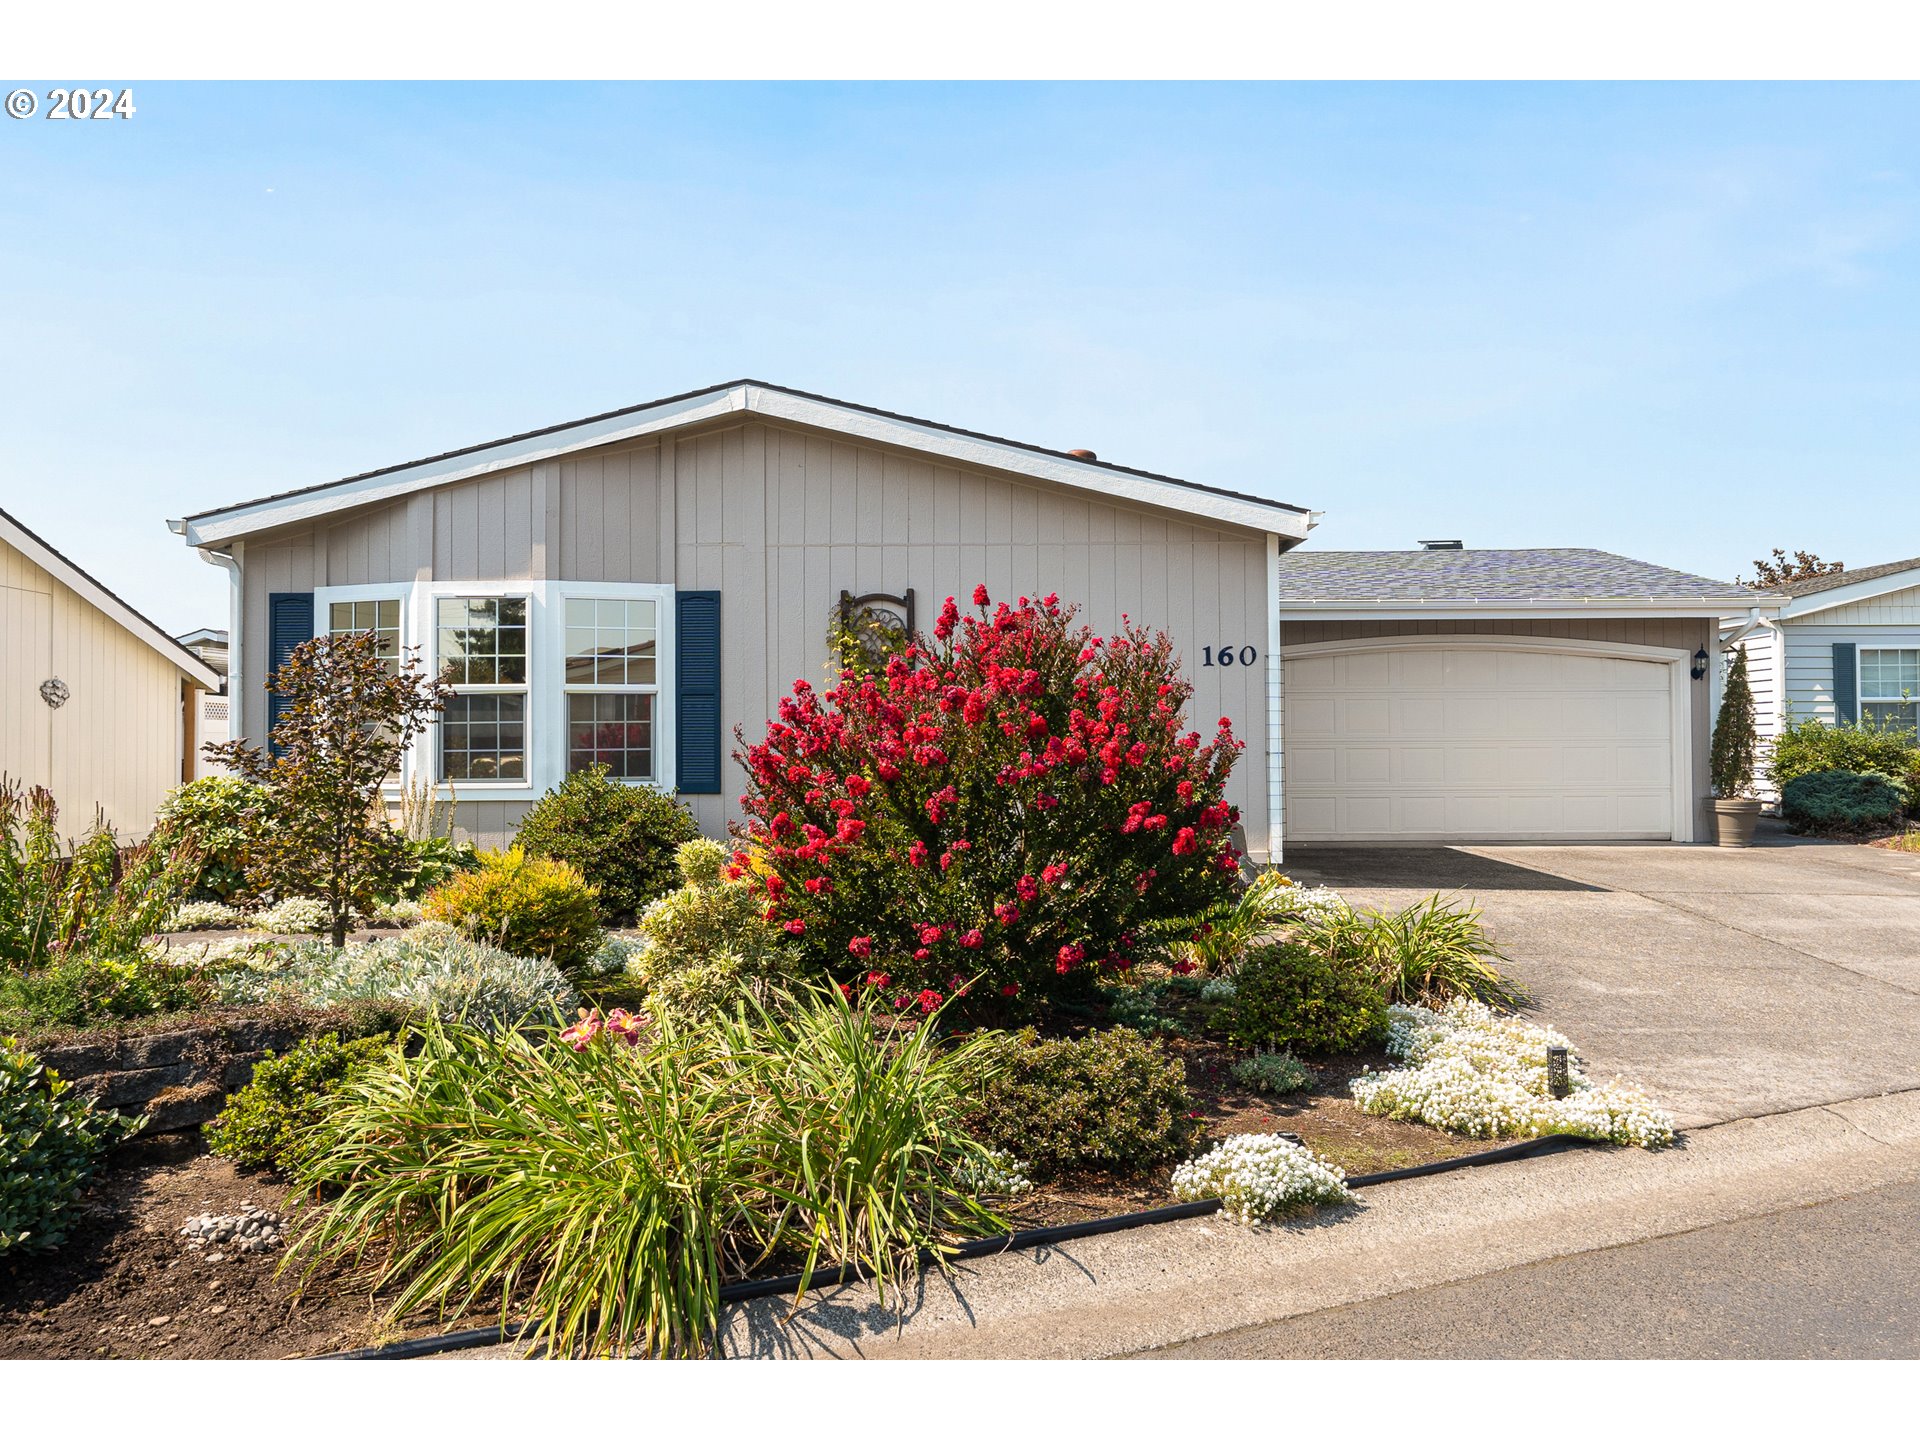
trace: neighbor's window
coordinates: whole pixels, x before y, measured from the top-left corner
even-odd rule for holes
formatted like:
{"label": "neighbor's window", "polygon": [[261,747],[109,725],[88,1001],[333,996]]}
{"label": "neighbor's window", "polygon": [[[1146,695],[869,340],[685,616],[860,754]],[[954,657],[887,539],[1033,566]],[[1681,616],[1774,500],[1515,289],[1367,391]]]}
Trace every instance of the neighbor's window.
{"label": "neighbor's window", "polygon": [[566,648],[564,674],[567,714],[567,770],[571,772],[604,763],[614,778],[645,781],[657,775],[655,718],[659,692],[656,601],[649,599],[568,598],[565,602]]}
{"label": "neighbor's window", "polygon": [[1863,717],[1870,717],[1884,724],[1920,732],[1920,648],[1894,649],[1862,649],[1860,653],[1860,697]]}
{"label": "neighbor's window", "polygon": [[437,652],[442,678],[456,688],[439,720],[442,779],[453,781],[525,781],[527,777],[528,600],[524,597],[442,597],[436,602]]}

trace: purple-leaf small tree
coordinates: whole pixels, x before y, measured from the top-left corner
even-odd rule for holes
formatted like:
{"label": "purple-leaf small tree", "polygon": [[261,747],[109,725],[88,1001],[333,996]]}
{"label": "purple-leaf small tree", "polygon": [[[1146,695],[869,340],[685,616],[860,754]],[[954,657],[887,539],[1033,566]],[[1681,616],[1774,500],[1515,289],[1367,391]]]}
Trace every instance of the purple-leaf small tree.
{"label": "purple-leaf small tree", "polygon": [[368,908],[405,878],[410,859],[403,838],[387,817],[381,784],[398,769],[401,756],[443,707],[451,687],[424,672],[416,653],[401,659],[382,653],[380,638],[372,631],[319,636],[298,646],[266,684],[284,703],[267,752],[240,739],[207,748],[210,754],[240,774],[265,785],[271,793],[265,819],[247,850],[248,882],[259,892],[313,896],[327,905],[332,945],[342,947],[354,913]]}

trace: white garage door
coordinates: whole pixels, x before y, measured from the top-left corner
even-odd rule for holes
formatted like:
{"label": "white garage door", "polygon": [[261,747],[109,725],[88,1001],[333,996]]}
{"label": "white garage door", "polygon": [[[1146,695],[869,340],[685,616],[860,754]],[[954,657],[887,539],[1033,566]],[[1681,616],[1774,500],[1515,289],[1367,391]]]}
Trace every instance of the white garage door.
{"label": "white garage door", "polygon": [[1509,648],[1424,647],[1304,655],[1284,660],[1284,756],[1285,824],[1287,841],[1370,840],[1673,839],[1676,809],[1673,667],[1665,662]]}

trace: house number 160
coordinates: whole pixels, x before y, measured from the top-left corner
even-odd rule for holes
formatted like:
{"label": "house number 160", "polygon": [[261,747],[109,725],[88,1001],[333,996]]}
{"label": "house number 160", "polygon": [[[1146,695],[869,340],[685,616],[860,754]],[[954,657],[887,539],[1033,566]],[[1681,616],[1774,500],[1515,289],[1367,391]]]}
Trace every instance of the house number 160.
{"label": "house number 160", "polygon": [[1250,644],[1241,646],[1237,651],[1229,646],[1203,647],[1203,667],[1231,667],[1236,665],[1251,666],[1257,662],[1259,652]]}

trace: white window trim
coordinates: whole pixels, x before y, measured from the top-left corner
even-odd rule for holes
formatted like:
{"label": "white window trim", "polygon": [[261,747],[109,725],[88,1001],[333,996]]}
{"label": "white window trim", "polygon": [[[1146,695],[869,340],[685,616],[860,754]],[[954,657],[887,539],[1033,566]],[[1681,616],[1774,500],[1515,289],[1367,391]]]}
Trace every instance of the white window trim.
{"label": "white window trim", "polygon": [[1855,644],[1855,683],[1856,723],[1865,721],[1867,704],[1892,705],[1906,704],[1913,707],[1916,730],[1920,730],[1920,690],[1896,695],[1868,695],[1865,685],[1866,656],[1871,653],[1896,653],[1920,650],[1920,646],[1908,645],[1873,645]]}
{"label": "white window trim", "polygon": [[524,598],[528,601],[528,662],[525,781],[446,781],[439,776],[439,722],[430,723],[403,757],[400,783],[383,786],[384,796],[396,799],[403,787],[427,779],[439,796],[465,800],[513,802],[534,800],[563,781],[567,772],[567,719],[565,665],[565,599],[570,598],[649,599],[655,603],[657,680],[654,724],[655,778],[620,782],[673,793],[677,782],[677,673],[675,588],[671,585],[627,582],[435,580],[431,581],[315,587],[315,633],[323,633],[330,604],[355,600],[400,599],[402,652],[417,648],[425,673],[439,674],[437,601],[451,597]]}
{"label": "white window trim", "polygon": [[[567,685],[565,671],[565,600],[570,599],[646,599],[654,602],[656,676],[653,727],[654,777],[650,780],[624,780],[620,783],[648,787],[672,794],[677,781],[676,705],[674,681],[677,670],[675,592],[672,585],[567,581],[547,583],[552,632],[553,683],[541,692],[541,710],[548,715],[555,746],[553,784],[559,784],[567,772]],[[621,693],[621,687],[579,687],[583,693]]]}

